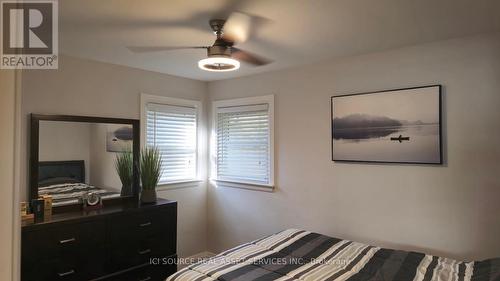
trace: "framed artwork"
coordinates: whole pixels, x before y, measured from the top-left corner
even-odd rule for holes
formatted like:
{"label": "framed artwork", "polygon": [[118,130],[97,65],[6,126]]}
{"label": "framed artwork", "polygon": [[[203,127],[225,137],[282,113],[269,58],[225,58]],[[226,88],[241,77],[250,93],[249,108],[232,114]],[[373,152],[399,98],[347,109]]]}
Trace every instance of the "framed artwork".
{"label": "framed artwork", "polygon": [[132,151],[133,135],[133,130],[132,126],[128,125],[114,124],[107,125],[106,140],[106,152],[121,152]]}
{"label": "framed artwork", "polygon": [[441,103],[441,85],[428,86],[335,96],[331,97],[332,145],[332,160],[338,162],[342,161],[351,162],[397,163],[418,164],[443,164],[442,154]]}

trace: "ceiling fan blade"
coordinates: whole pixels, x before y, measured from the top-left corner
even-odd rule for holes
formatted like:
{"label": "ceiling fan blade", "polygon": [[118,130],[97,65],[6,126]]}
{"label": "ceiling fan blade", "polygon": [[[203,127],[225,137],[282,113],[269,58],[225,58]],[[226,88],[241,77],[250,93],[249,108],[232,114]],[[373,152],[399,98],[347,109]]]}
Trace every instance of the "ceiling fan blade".
{"label": "ceiling fan blade", "polygon": [[136,53],[145,53],[152,52],[169,51],[173,50],[192,49],[206,49],[209,47],[203,46],[127,46],[126,48],[130,50],[131,52]]}
{"label": "ceiling fan blade", "polygon": [[239,12],[233,12],[226,21],[224,25],[224,32],[223,36],[224,40],[232,42],[241,43],[246,41],[249,37],[251,32],[252,24],[252,16]]}
{"label": "ceiling fan blade", "polygon": [[263,57],[246,51],[242,50],[238,48],[232,47],[232,53],[231,57],[240,61],[244,61],[244,62],[258,66],[266,65],[267,64],[272,63],[272,60]]}

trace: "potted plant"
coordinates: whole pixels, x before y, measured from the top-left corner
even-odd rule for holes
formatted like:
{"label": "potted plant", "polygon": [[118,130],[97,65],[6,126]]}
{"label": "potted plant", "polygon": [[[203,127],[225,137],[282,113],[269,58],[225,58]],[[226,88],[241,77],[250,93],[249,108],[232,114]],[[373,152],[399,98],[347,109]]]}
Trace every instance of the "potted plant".
{"label": "potted plant", "polygon": [[133,156],[131,150],[124,151],[126,152],[116,154],[115,162],[115,167],[122,184],[121,196],[128,196],[132,195],[133,170]]}
{"label": "potted plant", "polygon": [[147,147],[142,150],[140,162],[140,174],[142,186],[141,199],[141,203],[156,203],[156,188],[158,183],[161,176],[161,165],[162,161],[161,156],[159,150],[155,147]]}

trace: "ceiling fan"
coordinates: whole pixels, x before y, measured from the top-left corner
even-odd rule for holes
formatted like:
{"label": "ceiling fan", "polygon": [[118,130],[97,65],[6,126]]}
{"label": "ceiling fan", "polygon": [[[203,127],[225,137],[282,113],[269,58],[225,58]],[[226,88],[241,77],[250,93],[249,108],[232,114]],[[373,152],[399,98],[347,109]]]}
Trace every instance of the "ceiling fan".
{"label": "ceiling fan", "polygon": [[233,45],[244,42],[249,38],[251,30],[252,16],[238,12],[233,12],[227,20],[221,19],[212,19],[208,22],[216,37],[215,42],[210,46],[146,46],[126,47],[131,51],[135,53],[141,53],[187,49],[205,49],[207,52],[207,57],[198,62],[198,67],[206,71],[223,72],[231,71],[239,69],[241,61],[257,66],[261,66],[271,63],[272,61],[263,57],[238,48]]}

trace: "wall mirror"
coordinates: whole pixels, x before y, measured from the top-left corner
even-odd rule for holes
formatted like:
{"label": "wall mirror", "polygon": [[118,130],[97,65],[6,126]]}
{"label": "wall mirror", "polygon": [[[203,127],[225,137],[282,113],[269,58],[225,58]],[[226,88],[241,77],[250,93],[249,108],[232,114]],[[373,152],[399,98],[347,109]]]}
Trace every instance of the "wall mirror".
{"label": "wall mirror", "polygon": [[[116,203],[124,200],[137,198],[139,182],[138,168],[139,154],[139,120],[128,119],[57,115],[41,115],[31,114],[30,172],[30,199],[35,199],[42,195],[52,195],[54,212],[80,208],[80,197],[89,192],[99,193],[105,204]],[[116,167],[117,156],[128,156],[128,164],[123,167],[130,167],[128,177],[122,177],[128,173],[123,171],[120,176]]]}

